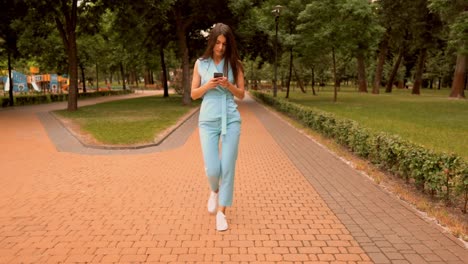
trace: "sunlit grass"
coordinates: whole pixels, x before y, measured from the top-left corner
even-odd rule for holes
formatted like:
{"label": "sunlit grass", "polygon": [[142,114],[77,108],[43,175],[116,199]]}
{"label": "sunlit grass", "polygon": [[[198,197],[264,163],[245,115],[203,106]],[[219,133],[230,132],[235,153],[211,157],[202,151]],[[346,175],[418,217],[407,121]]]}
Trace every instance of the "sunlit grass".
{"label": "sunlit grass", "polygon": [[[448,98],[449,90],[437,90],[423,89],[420,95],[411,95],[411,90],[401,89],[395,89],[390,95],[382,90],[380,94],[376,95],[369,93],[358,93],[355,88],[340,88],[337,103],[333,102],[333,87],[325,87],[318,91],[318,96],[313,96],[309,88],[308,93],[304,94],[297,90],[290,93],[290,100],[300,104],[330,112],[342,117],[352,119],[364,126],[376,131],[382,131],[398,135],[413,142],[434,150],[440,152],[456,153],[468,160],[468,100]],[[286,93],[282,92],[277,95],[283,98]]]}
{"label": "sunlit grass", "polygon": [[55,112],[64,117],[71,119],[79,124],[81,129],[91,134],[94,138],[103,143],[108,144],[120,145],[131,144],[140,144],[153,142],[156,135],[175,124],[184,114],[188,113],[191,109],[200,103],[197,101],[193,102],[191,107],[182,106],[182,100],[180,96],[172,95],[168,99],[161,96],[144,97],[140,98],[116,101],[89,106],[81,107],[76,112],[60,111]]}

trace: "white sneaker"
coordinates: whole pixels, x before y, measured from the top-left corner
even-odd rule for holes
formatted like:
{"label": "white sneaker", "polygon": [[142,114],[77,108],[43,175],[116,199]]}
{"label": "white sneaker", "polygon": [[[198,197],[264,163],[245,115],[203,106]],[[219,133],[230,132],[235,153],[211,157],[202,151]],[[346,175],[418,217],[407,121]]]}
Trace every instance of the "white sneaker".
{"label": "white sneaker", "polygon": [[226,216],[220,211],[218,211],[216,217],[216,227],[217,231],[224,231],[228,229],[228,224],[226,218]]}
{"label": "white sneaker", "polygon": [[209,213],[214,214],[216,211],[217,206],[218,194],[212,191],[208,200],[207,208]]}

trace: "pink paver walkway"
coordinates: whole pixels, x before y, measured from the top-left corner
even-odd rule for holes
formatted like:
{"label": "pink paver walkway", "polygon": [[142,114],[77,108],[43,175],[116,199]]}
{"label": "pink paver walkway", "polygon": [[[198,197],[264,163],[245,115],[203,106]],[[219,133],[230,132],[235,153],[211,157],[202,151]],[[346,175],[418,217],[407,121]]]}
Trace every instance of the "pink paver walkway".
{"label": "pink paver walkway", "polygon": [[[117,153],[97,153],[74,146],[69,153],[64,149],[58,151],[49,131],[36,113],[64,106],[59,104],[0,110],[0,163],[0,263],[166,263],[171,262],[248,263],[463,263],[468,257],[466,248],[457,240],[441,231],[433,224],[422,219],[413,211],[379,189],[344,163],[276,117],[248,97],[239,104],[243,122],[235,189],[235,204],[228,212],[229,230],[221,233],[215,231],[215,217],[206,212],[206,201],[209,191],[204,173],[197,129],[188,130],[186,138],[175,133],[171,141],[179,143],[150,151],[143,149]],[[381,208],[371,204],[382,200],[386,209],[398,211],[402,222],[388,221],[381,214]],[[350,187],[331,180],[336,173],[355,182]],[[353,202],[355,188],[364,189],[366,194]],[[430,233],[428,242],[416,235],[422,231]],[[316,164],[322,158],[331,164]],[[296,151],[302,151],[301,155],[293,156]]]}

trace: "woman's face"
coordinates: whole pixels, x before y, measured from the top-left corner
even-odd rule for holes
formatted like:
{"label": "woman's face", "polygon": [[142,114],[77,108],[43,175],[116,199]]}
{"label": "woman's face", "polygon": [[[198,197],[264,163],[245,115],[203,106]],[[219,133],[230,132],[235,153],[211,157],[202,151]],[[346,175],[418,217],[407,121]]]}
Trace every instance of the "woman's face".
{"label": "woman's face", "polygon": [[226,49],[226,37],[223,35],[219,35],[217,38],[216,43],[213,49],[213,54],[217,57],[223,57]]}

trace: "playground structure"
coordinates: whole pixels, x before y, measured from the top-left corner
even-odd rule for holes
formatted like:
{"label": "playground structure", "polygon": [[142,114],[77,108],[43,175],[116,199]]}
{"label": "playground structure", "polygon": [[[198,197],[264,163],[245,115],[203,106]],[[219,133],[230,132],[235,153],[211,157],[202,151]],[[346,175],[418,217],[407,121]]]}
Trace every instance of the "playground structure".
{"label": "playground structure", "polygon": [[[13,92],[24,93],[32,91],[37,92],[46,92],[57,93],[69,90],[68,89],[69,83],[69,79],[55,74],[37,74],[40,70],[36,67],[31,67],[30,70],[31,74],[27,75],[13,70],[11,73],[13,81]],[[4,91],[8,92],[10,88],[10,81],[7,71],[1,71],[0,82],[4,82]]]}

